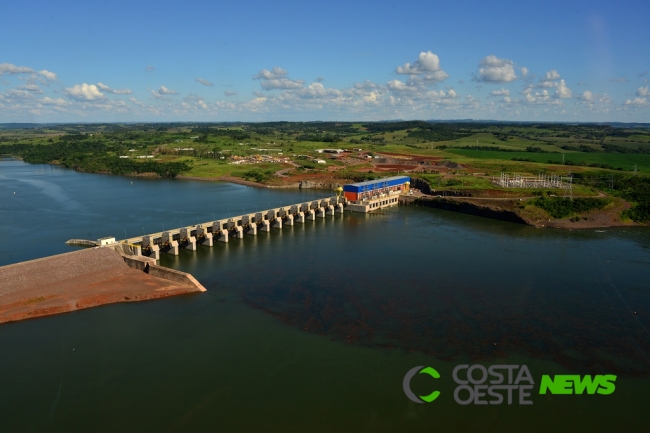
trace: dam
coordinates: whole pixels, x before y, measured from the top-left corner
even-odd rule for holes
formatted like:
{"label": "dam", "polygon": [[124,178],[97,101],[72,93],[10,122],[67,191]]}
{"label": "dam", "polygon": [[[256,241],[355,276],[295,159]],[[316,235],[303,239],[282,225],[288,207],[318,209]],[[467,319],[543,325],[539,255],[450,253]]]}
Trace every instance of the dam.
{"label": "dam", "polygon": [[[143,255],[159,260],[161,253],[178,255],[180,249],[196,250],[197,244],[212,247],[215,242],[229,242],[230,238],[242,239],[247,235],[257,236],[258,231],[265,232],[307,221],[343,213],[346,208],[351,211],[365,213],[396,205],[398,204],[398,195],[409,192],[410,178],[405,176],[396,176],[350,184],[338,188],[335,196],[288,205],[252,213],[246,213],[225,219],[220,219],[174,229],[151,234],[124,239],[123,248],[126,253],[137,256]],[[103,238],[98,240],[99,246],[115,243],[115,238]]]}
{"label": "dam", "polygon": [[399,195],[409,191],[409,178],[403,176],[366,181],[337,188],[335,196],[309,200],[259,211],[232,216],[200,222],[197,216],[197,224],[185,226],[179,218],[182,226],[166,231],[162,222],[162,232],[146,234],[144,228],[142,236],[128,237],[118,241],[113,235],[94,240],[70,239],[67,245],[85,247],[84,250],[52,256],[0,267],[0,278],[10,290],[0,290],[0,323],[50,315],[110,303],[153,299],[180,294],[198,293],[206,290],[193,276],[156,264],[163,254],[178,256],[181,249],[196,251],[199,245],[214,247],[216,242],[226,243],[233,239],[239,239],[311,221],[340,216],[346,211],[366,213],[397,205]]}
{"label": "dam", "polygon": [[[344,196],[336,196],[314,200],[231,217],[197,224],[126,239],[123,242],[123,249],[132,255],[138,256],[143,255],[158,260],[161,253],[178,255],[180,249],[196,250],[197,244],[212,247],[215,242],[228,242],[231,238],[242,239],[247,235],[255,236],[260,232],[266,232],[295,224],[343,213],[349,202]],[[102,238],[98,240],[98,245],[108,245],[115,242],[115,238]]]}

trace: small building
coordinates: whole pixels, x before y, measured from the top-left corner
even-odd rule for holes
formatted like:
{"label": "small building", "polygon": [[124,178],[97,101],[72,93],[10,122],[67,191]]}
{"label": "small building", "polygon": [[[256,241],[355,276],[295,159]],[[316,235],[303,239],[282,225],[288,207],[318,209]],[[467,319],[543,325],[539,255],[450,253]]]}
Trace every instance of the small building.
{"label": "small building", "polygon": [[345,150],[341,149],[316,149],[315,151],[318,153],[332,153],[337,154],[345,152]]}
{"label": "small building", "polygon": [[116,243],[115,237],[103,237],[105,238],[101,238],[97,239],[97,245],[102,246],[109,245],[115,243]]}
{"label": "small building", "polygon": [[359,212],[370,212],[385,207],[397,205],[399,195],[408,192],[410,187],[410,177],[406,176],[394,176],[378,179],[345,185],[343,191],[345,198],[350,201],[349,210]]}

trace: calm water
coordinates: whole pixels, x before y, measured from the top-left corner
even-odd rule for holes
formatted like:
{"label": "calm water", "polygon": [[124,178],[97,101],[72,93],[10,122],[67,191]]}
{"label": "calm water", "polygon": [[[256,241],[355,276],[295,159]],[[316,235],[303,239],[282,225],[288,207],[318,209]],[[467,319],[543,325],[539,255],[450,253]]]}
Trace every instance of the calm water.
{"label": "calm water", "polygon": [[[386,431],[607,431],[647,427],[650,386],[650,230],[560,231],[538,229],[432,209],[401,207],[374,216],[346,214],[189,252],[162,257],[161,264],[192,273],[209,292],[150,302],[114,305],[0,326],[0,432],[23,431]],[[70,238],[125,237],[184,225],[242,213],[328,195],[317,191],[276,191],[220,183],[149,180],[77,173],[55,167],[0,161],[0,265],[72,250],[63,243]],[[616,391],[611,395],[532,395],[533,406],[460,406],[454,402],[451,370],[460,363],[527,364],[537,384],[543,374],[617,374]],[[431,404],[412,404],[402,392],[402,379],[408,370],[421,364],[438,369],[442,379],[414,378],[413,390],[422,395],[440,389],[441,397]]]}

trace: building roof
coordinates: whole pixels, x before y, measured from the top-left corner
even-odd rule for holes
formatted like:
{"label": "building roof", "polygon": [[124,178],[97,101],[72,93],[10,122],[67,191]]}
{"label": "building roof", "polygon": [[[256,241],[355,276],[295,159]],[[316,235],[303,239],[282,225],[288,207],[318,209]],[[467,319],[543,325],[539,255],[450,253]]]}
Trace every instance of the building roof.
{"label": "building roof", "polygon": [[373,186],[376,184],[382,184],[386,182],[393,184],[397,181],[401,181],[405,182],[410,181],[410,177],[406,176],[394,176],[382,178],[361,182],[349,184],[350,185],[360,187],[369,186]]}

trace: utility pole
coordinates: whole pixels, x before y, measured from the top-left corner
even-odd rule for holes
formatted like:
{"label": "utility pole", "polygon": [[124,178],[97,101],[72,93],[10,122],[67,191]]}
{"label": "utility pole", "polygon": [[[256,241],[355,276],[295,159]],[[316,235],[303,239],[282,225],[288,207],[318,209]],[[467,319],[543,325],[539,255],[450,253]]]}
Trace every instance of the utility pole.
{"label": "utility pole", "polygon": [[478,152],[478,138],[476,141],[476,149]]}
{"label": "utility pole", "polygon": [[564,166],[565,160],[565,154],[562,154],[562,163]]}
{"label": "utility pole", "polygon": [[637,166],[635,163],[634,168],[634,176],[638,175],[637,174]]}

